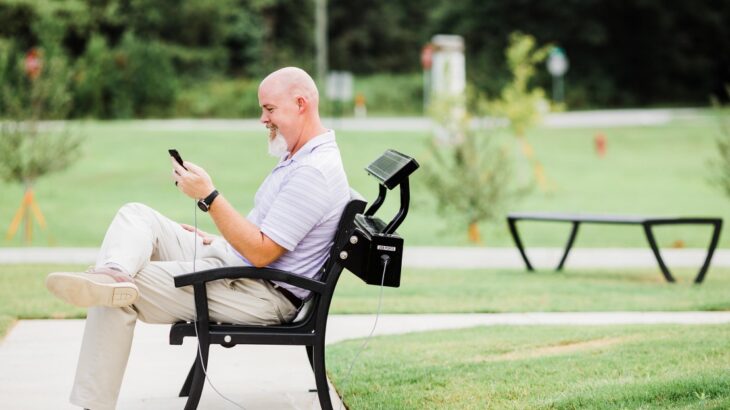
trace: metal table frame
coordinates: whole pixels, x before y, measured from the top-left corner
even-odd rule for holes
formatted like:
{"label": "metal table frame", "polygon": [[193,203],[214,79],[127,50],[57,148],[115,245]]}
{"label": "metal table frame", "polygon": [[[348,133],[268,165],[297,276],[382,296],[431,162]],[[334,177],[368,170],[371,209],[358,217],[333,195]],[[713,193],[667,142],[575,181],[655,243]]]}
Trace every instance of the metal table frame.
{"label": "metal table frame", "polygon": [[511,235],[529,271],[535,271],[527,256],[516,226],[517,222],[523,220],[528,220],[550,222],[572,222],[572,228],[561,259],[555,271],[561,271],[575,241],[580,223],[632,225],[642,225],[648,243],[657,261],[664,278],[669,282],[676,282],[665,263],[660,253],[652,228],[659,225],[710,225],[714,227],[706,258],[693,283],[702,283],[709,267],[713,255],[718,243],[723,222],[721,218],[697,217],[647,217],[612,215],[597,215],[539,212],[508,213],[507,220]]}

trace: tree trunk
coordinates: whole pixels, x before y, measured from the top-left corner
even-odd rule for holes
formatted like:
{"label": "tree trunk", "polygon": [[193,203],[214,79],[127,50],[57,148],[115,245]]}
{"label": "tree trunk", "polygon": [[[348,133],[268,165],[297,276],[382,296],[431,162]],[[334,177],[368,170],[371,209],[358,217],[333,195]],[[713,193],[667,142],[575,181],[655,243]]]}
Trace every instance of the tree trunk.
{"label": "tree trunk", "polygon": [[520,144],[522,152],[525,157],[532,166],[535,179],[539,188],[542,192],[546,192],[554,190],[555,186],[553,182],[548,177],[541,162],[537,158],[534,153],[534,149],[525,136],[517,136],[518,140]]}

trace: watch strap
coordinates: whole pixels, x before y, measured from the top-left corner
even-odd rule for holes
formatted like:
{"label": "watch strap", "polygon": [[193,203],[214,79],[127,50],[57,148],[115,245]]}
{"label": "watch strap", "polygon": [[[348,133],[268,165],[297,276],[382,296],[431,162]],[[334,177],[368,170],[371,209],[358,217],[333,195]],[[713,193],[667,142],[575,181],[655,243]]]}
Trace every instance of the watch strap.
{"label": "watch strap", "polygon": [[208,196],[198,201],[198,205],[200,209],[206,212],[207,212],[212,204],[212,203],[219,194],[219,192],[218,191],[214,189]]}

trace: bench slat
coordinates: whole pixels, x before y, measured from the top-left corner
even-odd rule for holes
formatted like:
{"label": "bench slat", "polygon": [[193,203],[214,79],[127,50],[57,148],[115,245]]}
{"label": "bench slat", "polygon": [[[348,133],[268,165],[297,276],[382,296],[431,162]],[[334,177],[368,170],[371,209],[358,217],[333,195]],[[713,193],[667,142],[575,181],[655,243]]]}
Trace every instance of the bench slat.
{"label": "bench slat", "polygon": [[597,214],[575,213],[547,212],[514,212],[508,214],[508,218],[514,220],[556,221],[565,222],[607,223],[608,224],[633,224],[656,223],[714,223],[721,218],[701,217],[653,217],[633,215]]}

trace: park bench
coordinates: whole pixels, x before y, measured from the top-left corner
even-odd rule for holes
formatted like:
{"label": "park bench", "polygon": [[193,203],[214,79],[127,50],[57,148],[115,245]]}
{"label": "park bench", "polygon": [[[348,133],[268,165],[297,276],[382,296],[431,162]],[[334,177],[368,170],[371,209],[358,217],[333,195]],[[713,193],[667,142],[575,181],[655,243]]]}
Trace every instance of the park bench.
{"label": "park bench", "polygon": [[[325,357],[325,332],[331,300],[343,268],[347,268],[367,283],[395,287],[399,287],[403,240],[394,231],[406,217],[409,204],[408,176],[419,167],[417,162],[411,158],[389,149],[365,169],[379,181],[379,196],[366,212],[366,203],[357,192],[351,190],[351,197],[342,214],[328,258],[321,270],[321,277],[311,279],[277,269],[248,267],[225,267],[176,276],[175,287],[193,286],[197,320],[193,322],[180,322],[172,325],[169,336],[170,344],[181,345],[185,337],[197,337],[198,351],[179,395],[188,397],[185,410],[197,409],[204,384],[210,345],[215,344],[228,348],[241,344],[270,345],[301,345],[305,347],[314,375],[320,406],[326,410],[332,408],[326,376]],[[311,291],[311,297],[305,301],[293,322],[267,326],[210,323],[209,318],[206,285],[210,280],[250,278],[284,282]],[[401,207],[394,219],[388,225],[375,216],[387,192],[400,186]]]}
{"label": "park bench", "polygon": [[518,221],[525,221],[568,222],[573,225],[561,259],[555,271],[562,270],[577,235],[580,223],[630,225],[641,225],[645,234],[648,243],[656,259],[664,278],[669,282],[676,282],[665,263],[660,253],[652,228],[656,226],[679,225],[713,225],[713,232],[705,260],[694,280],[698,284],[703,281],[718,243],[722,222],[722,218],[666,217],[649,217],[617,215],[574,214],[568,213],[537,212],[517,212],[508,214],[507,221],[511,235],[529,271],[534,270],[526,254],[516,226]]}

